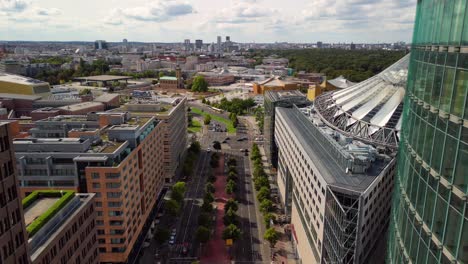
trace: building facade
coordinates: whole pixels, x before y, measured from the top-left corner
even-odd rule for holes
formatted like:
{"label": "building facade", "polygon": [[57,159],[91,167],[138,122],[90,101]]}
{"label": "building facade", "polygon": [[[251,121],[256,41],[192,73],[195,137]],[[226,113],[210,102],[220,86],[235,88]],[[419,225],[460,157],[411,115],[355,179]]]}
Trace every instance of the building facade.
{"label": "building facade", "polygon": [[[98,257],[96,223],[96,215],[93,198],[96,194],[87,193],[85,194],[73,194],[73,198],[66,202],[62,209],[49,219],[46,224],[37,231],[28,241],[29,247],[31,254],[31,262],[34,264],[42,264],[46,263],[55,264],[67,263],[74,264],[93,264],[98,263]],[[38,198],[36,202],[36,206],[41,206],[39,200],[42,198]],[[25,208],[25,214],[28,214],[28,208]],[[40,214],[47,210],[40,210]],[[29,210],[34,211],[34,207]]]}
{"label": "building facade", "polygon": [[24,222],[22,205],[17,182],[14,152],[12,148],[12,137],[10,132],[8,123],[0,122],[0,262],[8,264],[26,264],[30,262],[28,254],[27,235]]}
{"label": "building facade", "polygon": [[391,221],[391,226],[387,254],[387,263],[468,263],[468,210],[466,201],[468,190],[468,119],[467,95],[468,87],[468,4],[464,1],[446,1],[424,0],[418,2],[406,96],[397,176]]}
{"label": "building facade", "polygon": [[379,152],[372,146],[339,134],[324,125],[316,115],[307,113],[308,109],[288,108],[276,108],[275,137],[278,147],[278,169],[277,180],[280,197],[285,209],[285,213],[290,216],[293,236],[293,244],[298,258],[304,263],[366,263],[372,256],[372,252],[377,251],[377,245],[384,235],[389,220],[395,162],[394,158]]}
{"label": "building facade", "polygon": [[267,158],[274,168],[277,168],[278,164],[278,148],[275,141],[274,137],[275,121],[275,110],[277,107],[290,108],[294,105],[299,106],[305,106],[311,104],[301,92],[296,90],[291,91],[267,91],[264,96],[264,107],[265,111],[264,118],[264,129],[263,133],[265,138],[265,142],[264,145]]}

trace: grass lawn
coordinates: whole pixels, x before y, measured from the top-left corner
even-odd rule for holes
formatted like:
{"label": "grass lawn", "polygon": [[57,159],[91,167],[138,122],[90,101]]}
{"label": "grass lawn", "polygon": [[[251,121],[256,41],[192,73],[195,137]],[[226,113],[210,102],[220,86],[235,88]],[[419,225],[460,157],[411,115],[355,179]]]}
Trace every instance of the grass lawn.
{"label": "grass lawn", "polygon": [[188,131],[192,133],[196,133],[201,131],[202,125],[199,121],[192,119],[192,123],[191,126],[188,127]]}
{"label": "grass lawn", "polygon": [[236,128],[234,128],[232,121],[228,119],[221,117],[217,115],[211,114],[204,112],[200,109],[195,107],[191,107],[191,111],[196,114],[202,115],[203,116],[210,115],[212,119],[213,120],[217,121],[226,125],[226,126],[228,133],[236,133]]}

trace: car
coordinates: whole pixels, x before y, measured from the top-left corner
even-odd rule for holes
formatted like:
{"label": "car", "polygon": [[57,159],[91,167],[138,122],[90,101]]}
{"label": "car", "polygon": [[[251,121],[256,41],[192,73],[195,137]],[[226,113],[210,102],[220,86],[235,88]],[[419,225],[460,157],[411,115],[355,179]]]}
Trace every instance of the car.
{"label": "car", "polygon": [[183,246],[182,250],[182,254],[186,255],[188,251],[188,250],[186,246]]}
{"label": "car", "polygon": [[144,248],[146,248],[150,246],[150,243],[148,242],[144,242],[142,246]]}
{"label": "car", "polygon": [[247,137],[243,137],[240,139],[244,140],[248,140],[248,138]]}
{"label": "car", "polygon": [[171,231],[171,235],[174,236],[176,235],[177,229],[175,228],[174,227]]}
{"label": "car", "polygon": [[175,242],[174,238],[173,240],[172,238],[169,242],[170,245],[173,245]]}
{"label": "car", "polygon": [[226,144],[228,142],[225,140],[221,142],[224,144]]}
{"label": "car", "polygon": [[226,137],[225,140],[225,141],[230,140],[230,137]]}
{"label": "car", "polygon": [[207,152],[210,153],[211,152],[211,148],[207,148]]}
{"label": "car", "polygon": [[241,138],[240,138],[236,140],[239,141],[239,142],[244,140]]}
{"label": "car", "polygon": [[240,152],[244,152],[245,150],[244,149],[240,149]]}

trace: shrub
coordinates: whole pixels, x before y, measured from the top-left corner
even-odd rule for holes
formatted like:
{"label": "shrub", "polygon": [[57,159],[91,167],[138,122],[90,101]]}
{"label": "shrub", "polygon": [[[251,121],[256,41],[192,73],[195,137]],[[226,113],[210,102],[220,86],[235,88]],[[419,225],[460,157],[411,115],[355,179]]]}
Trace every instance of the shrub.
{"label": "shrub", "polygon": [[210,182],[208,182],[205,186],[205,191],[210,193],[214,193],[215,192],[215,188],[213,184]]}
{"label": "shrub", "polygon": [[261,202],[266,199],[269,199],[270,195],[270,190],[266,187],[261,187],[261,188],[258,193],[257,196],[259,202]]}
{"label": "shrub", "polygon": [[237,211],[238,209],[238,202],[232,198],[228,200],[225,205],[225,212],[226,212],[230,209],[235,210],[233,211]]}
{"label": "shrub", "polygon": [[226,185],[226,192],[227,194],[231,194],[235,192],[237,188],[237,187],[236,183],[232,180],[228,180],[227,184]]}
{"label": "shrub", "polygon": [[273,203],[269,200],[268,199],[264,199],[260,204],[260,209],[258,210],[264,214],[265,214],[271,211],[272,207],[273,207]]}
{"label": "shrub", "polygon": [[[26,227],[26,229],[29,235],[29,237],[31,237],[36,233],[58,212],[75,196],[75,192],[71,191],[63,191],[64,195],[47,210],[30,224]],[[53,191],[51,192],[44,192],[45,195],[51,195],[51,194],[55,195],[59,194],[61,196],[60,191]],[[42,195],[41,191],[38,195]]]}

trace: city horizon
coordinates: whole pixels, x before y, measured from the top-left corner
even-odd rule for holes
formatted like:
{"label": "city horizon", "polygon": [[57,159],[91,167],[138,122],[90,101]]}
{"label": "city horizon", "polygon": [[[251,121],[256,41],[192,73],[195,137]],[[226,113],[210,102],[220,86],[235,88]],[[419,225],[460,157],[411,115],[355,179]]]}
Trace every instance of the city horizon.
{"label": "city horizon", "polygon": [[240,0],[212,2],[207,0],[197,1],[186,1],[174,0],[162,2],[158,0],[149,2],[139,1],[126,2],[118,0],[111,3],[84,1],[78,6],[52,0],[39,3],[22,0],[1,0],[0,5],[0,34],[5,41],[62,41],[68,39],[94,40],[103,39],[112,42],[119,41],[122,36],[140,42],[151,42],[158,38],[170,43],[179,42],[187,38],[200,39],[216,41],[216,36],[235,36],[232,41],[244,43],[271,43],[278,42],[307,43],[321,41],[332,43],[342,42],[367,43],[389,43],[401,41],[409,42],[411,38],[416,4],[414,0],[407,0],[396,3],[379,0],[373,0],[352,2],[346,1],[337,1],[333,4],[318,0],[311,2],[304,0],[296,0],[293,5],[285,7],[283,2],[258,0],[252,1]]}

